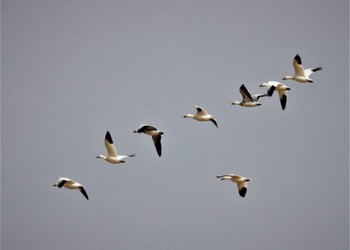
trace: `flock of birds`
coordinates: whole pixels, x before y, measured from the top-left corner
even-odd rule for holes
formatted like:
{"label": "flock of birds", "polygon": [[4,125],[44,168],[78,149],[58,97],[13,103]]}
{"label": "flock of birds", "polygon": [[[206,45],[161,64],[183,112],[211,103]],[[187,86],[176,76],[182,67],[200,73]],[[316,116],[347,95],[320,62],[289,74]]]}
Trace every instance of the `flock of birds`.
{"label": "flock of birds", "polygon": [[[287,91],[292,89],[287,86],[276,81],[270,81],[261,84],[260,87],[267,87],[267,93],[263,94],[251,95],[243,83],[239,90],[242,96],[242,102],[234,101],[231,105],[239,105],[245,107],[252,107],[261,106],[258,102],[259,98],[268,96],[271,97],[276,90],[279,94],[279,97],[282,109],[283,111],[285,109],[287,101]],[[302,83],[311,83],[314,81],[309,77],[312,73],[323,69],[320,67],[305,69],[304,70],[300,56],[298,54],[294,57],[293,64],[295,72],[293,76],[285,76],[282,80],[293,80]],[[135,156],[135,154],[127,155],[119,155],[114,145],[112,137],[109,131],[107,131],[104,140],[107,151],[107,156],[101,154],[96,157],[113,164],[125,163],[126,158]],[[151,125],[143,124],[141,126],[132,132],[137,133],[142,133],[151,136],[158,155],[160,158],[162,153],[161,137],[164,133]],[[231,174],[225,174],[227,175],[216,176],[222,180],[229,180],[237,184],[239,194],[241,197],[245,197],[247,190],[247,182],[251,181],[251,179],[239,175]],[[68,189],[77,189],[84,195],[87,200],[89,199],[83,185],[69,178],[61,177],[53,186],[60,188],[64,187]],[[211,115],[203,108],[198,106],[194,106],[197,110],[196,114],[186,114],[183,118],[191,118],[198,121],[211,121],[218,128],[217,123],[212,115]]]}

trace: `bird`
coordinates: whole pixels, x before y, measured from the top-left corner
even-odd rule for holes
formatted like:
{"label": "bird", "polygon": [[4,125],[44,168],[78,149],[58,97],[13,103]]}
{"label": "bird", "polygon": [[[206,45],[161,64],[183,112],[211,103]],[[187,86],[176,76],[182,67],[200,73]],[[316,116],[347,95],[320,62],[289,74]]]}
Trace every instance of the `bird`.
{"label": "bird", "polygon": [[276,81],[269,81],[261,84],[260,87],[267,87],[267,95],[271,97],[272,96],[274,91],[276,90],[279,94],[279,97],[282,109],[283,110],[285,109],[287,101],[287,94],[288,90],[291,90],[291,88],[283,84]]}
{"label": "bird", "polygon": [[[241,102],[235,101],[230,104],[235,105],[239,105],[245,107],[254,107],[262,105],[263,104],[258,103],[257,101],[259,98],[255,96],[255,98],[254,99],[248,91],[244,84],[242,84],[239,90],[242,96],[242,100]],[[264,94],[262,95],[259,96],[267,96]]]}
{"label": "bird", "polygon": [[162,151],[161,141],[161,137],[164,133],[161,131],[150,125],[145,124],[141,124],[137,129],[132,132],[137,133],[143,133],[151,136],[153,140],[155,147],[159,157],[161,157]]}
{"label": "bird", "polygon": [[239,193],[241,197],[245,197],[247,190],[247,182],[252,181],[250,180],[252,179],[248,178],[233,174],[225,174],[227,175],[217,176],[216,177],[221,179],[222,180],[229,180],[237,184],[238,190]]}
{"label": "bird", "polygon": [[314,72],[324,69],[321,67],[312,68],[306,69],[304,70],[301,59],[301,57],[297,54],[294,58],[293,63],[294,69],[295,71],[294,76],[286,76],[282,79],[285,80],[294,80],[301,83],[312,83],[313,81],[309,76]]}
{"label": "bird", "polygon": [[134,157],[135,155],[136,154],[126,155],[119,155],[118,156],[117,151],[113,143],[113,141],[111,135],[109,131],[106,132],[104,143],[105,141],[105,146],[107,150],[108,156],[105,156],[101,154],[96,157],[96,158],[103,159],[108,162],[113,164],[124,163],[125,163],[125,161],[124,159],[128,157]]}
{"label": "bird", "polygon": [[196,114],[192,115],[193,114],[187,114],[182,117],[185,118],[192,118],[198,121],[209,121],[213,122],[216,127],[218,128],[217,122],[216,121],[213,117],[212,115],[208,114],[208,112],[204,109],[201,107],[194,105],[194,106],[197,110]]}
{"label": "bird", "polygon": [[82,184],[78,183],[71,179],[63,177],[60,177],[56,183],[52,186],[57,186],[59,188],[66,187],[64,188],[71,189],[79,189],[82,194],[84,195],[87,200],[89,200],[88,196]]}

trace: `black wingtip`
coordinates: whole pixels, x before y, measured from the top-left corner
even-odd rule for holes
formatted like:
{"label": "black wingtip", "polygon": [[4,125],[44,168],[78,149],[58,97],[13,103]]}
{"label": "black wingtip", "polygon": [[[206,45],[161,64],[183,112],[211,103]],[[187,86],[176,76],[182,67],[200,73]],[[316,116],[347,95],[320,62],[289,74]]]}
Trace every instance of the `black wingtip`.
{"label": "black wingtip", "polygon": [[213,119],[210,119],[210,122],[211,120],[218,129],[218,127],[217,122]]}
{"label": "black wingtip", "polygon": [[159,143],[155,143],[155,147],[158,155],[160,158],[162,154],[162,148],[159,140]]}
{"label": "black wingtip", "polygon": [[89,200],[88,196],[86,192],[83,187],[80,187],[79,189],[83,195],[84,195],[87,200]]}
{"label": "black wingtip", "polygon": [[268,92],[267,93],[270,98],[273,94],[276,88],[275,86],[271,86],[268,90]]}
{"label": "black wingtip", "polygon": [[111,144],[113,144],[113,141],[111,135],[109,131],[107,131],[105,137],[106,140]]}
{"label": "black wingtip", "polygon": [[298,62],[298,64],[302,65],[300,64],[302,64],[301,57],[297,54],[294,59]]}
{"label": "black wingtip", "polygon": [[245,90],[243,91],[247,91],[247,89],[243,83],[240,87],[240,89]]}
{"label": "black wingtip", "polygon": [[239,189],[239,193],[241,197],[245,197],[247,190],[247,188],[246,187],[242,187],[240,191]]}
{"label": "black wingtip", "polygon": [[283,111],[284,109],[285,111],[287,100],[287,96],[285,95],[284,94],[280,100],[281,106]]}
{"label": "black wingtip", "polygon": [[323,69],[322,67],[318,67],[311,70],[314,72],[315,72],[320,70],[324,70]]}

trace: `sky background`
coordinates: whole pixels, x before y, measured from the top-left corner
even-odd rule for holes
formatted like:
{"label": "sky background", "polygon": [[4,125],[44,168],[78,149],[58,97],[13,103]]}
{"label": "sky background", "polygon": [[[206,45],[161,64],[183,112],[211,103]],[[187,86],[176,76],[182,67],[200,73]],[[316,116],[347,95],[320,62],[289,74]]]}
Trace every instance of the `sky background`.
{"label": "sky background", "polygon": [[[182,0],[82,1],[2,0],[1,8],[1,250],[33,249],[38,250],[75,249],[80,250],[157,249],[259,249],[349,249],[349,1],[309,0],[280,1]],[[230,105],[233,100],[241,100],[239,86],[244,83],[252,94],[264,93],[265,89],[258,87],[263,82],[271,80],[281,81],[284,76],[293,74],[292,60],[298,52],[305,68],[322,66],[323,70],[310,76],[316,82],[304,85],[294,81],[282,81],[290,87],[286,109],[282,112],[278,97],[260,99],[262,106],[251,109]],[[136,157],[127,159],[125,164],[113,165],[95,158],[99,154],[105,154],[104,137],[109,129],[120,154],[136,153]],[[159,159],[150,136],[131,133],[142,123],[150,124],[163,131],[163,155]],[[233,173],[251,178],[246,197],[241,199],[234,183],[218,180],[215,175]],[[184,114],[196,112],[193,105],[203,106],[217,121],[219,130],[212,124],[182,118]],[[91,200],[86,200],[79,191],[52,187],[59,177],[71,178],[83,184]]]}

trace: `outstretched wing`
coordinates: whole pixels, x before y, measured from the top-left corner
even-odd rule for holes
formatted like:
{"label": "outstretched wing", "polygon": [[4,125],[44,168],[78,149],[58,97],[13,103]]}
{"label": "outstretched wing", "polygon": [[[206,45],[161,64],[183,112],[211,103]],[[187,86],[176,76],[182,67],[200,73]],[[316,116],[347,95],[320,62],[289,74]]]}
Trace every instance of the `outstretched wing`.
{"label": "outstretched wing", "polygon": [[79,187],[80,192],[85,196],[87,200],[89,200],[88,196],[84,188],[82,187],[83,186]]}
{"label": "outstretched wing", "polygon": [[107,131],[105,138],[105,146],[107,150],[108,154],[108,156],[113,157],[117,157],[117,151],[113,143],[113,141],[111,135],[109,131]]}
{"label": "outstretched wing", "polygon": [[301,59],[299,55],[297,54],[294,59],[293,61],[293,65],[295,70],[295,76],[300,76],[305,77],[305,75],[304,68],[303,68]]}
{"label": "outstretched wing", "polygon": [[211,118],[210,121],[212,121],[217,128],[218,128],[217,122],[216,122],[214,118]]}
{"label": "outstretched wing", "polygon": [[246,102],[253,102],[253,98],[251,96],[244,84],[242,84],[240,88],[240,92],[243,98],[243,101]]}
{"label": "outstretched wing", "polygon": [[157,152],[159,156],[160,157],[162,153],[161,139],[161,135],[159,134],[157,135],[153,135],[152,138]]}
{"label": "outstretched wing", "polygon": [[285,94],[281,93],[279,93],[280,101],[282,109],[283,111],[285,109],[287,101],[287,96]]}
{"label": "outstretched wing", "polygon": [[308,69],[304,70],[304,73],[306,77],[308,77],[313,73],[315,72],[324,69],[322,67],[318,67],[316,68]]}

